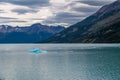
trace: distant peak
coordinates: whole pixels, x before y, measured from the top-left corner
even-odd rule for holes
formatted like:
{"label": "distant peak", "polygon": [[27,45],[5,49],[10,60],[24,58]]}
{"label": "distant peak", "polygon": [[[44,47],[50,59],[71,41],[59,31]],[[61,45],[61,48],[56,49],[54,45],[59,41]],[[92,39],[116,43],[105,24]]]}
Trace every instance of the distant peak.
{"label": "distant peak", "polygon": [[39,27],[43,25],[39,23],[34,23],[36,24],[32,24],[31,27]]}
{"label": "distant peak", "polygon": [[43,25],[40,23],[34,23],[36,24],[32,24],[35,25]]}

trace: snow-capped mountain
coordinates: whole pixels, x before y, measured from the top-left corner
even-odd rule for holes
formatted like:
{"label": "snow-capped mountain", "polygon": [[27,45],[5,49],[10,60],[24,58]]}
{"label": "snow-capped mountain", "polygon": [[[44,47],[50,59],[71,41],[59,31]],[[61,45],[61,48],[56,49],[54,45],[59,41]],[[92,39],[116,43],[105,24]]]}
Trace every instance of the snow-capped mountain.
{"label": "snow-capped mountain", "polygon": [[18,27],[14,27],[7,25],[0,25],[0,43],[32,43],[44,40],[63,30],[65,28],[62,26],[51,26],[43,25],[39,23],[37,23],[30,26],[22,27],[16,26]]}

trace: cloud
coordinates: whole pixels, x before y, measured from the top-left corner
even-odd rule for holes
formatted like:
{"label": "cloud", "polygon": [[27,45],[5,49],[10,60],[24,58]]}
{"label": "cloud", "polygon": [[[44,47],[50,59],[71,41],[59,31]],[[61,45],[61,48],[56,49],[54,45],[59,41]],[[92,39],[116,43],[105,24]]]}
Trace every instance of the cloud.
{"label": "cloud", "polygon": [[69,26],[81,21],[82,20],[96,12],[99,8],[106,4],[108,4],[114,1],[114,0],[109,1],[107,0],[105,1],[101,0],[103,1],[97,0],[98,1],[94,0],[68,0],[70,1],[66,0],[66,3],[63,3],[66,5],[59,4],[55,5],[54,3],[54,7],[50,8],[54,10],[53,11],[55,15],[51,17],[47,17],[49,18],[42,22],[45,24],[59,24],[63,23],[67,25],[68,26]]}
{"label": "cloud", "polygon": [[[0,10],[7,12],[5,13],[0,14],[0,21],[1,21],[7,22],[4,24],[16,26],[17,25],[24,26],[28,26],[34,23],[41,23],[41,20],[43,19],[45,19],[53,14],[51,12],[49,9],[50,8],[42,7],[41,7],[38,9],[25,6],[15,5],[7,3],[0,3]],[[19,21],[13,22],[9,20],[13,19],[17,20],[16,19],[23,21],[27,21],[25,22],[21,22]],[[30,19],[32,18],[36,19],[34,18],[40,18],[42,19],[37,20],[39,19],[36,20]],[[20,13],[19,11],[20,9]],[[0,24],[1,26],[1,22]],[[6,21],[5,20],[6,18]],[[9,21],[11,22],[8,22]]]}
{"label": "cloud", "polygon": [[38,12],[38,10],[32,9],[28,8],[30,9],[17,8],[16,9],[12,9],[11,11],[16,13],[19,14],[23,14],[30,13],[34,13]]}
{"label": "cloud", "polygon": [[46,20],[43,18],[28,18],[31,20]]}
{"label": "cloud", "polygon": [[78,21],[82,20],[86,14],[82,13],[81,14],[75,13],[65,12],[62,13],[62,12],[53,17],[51,17],[48,19],[42,22],[45,24],[59,24],[57,25],[64,23],[66,27],[67,26],[75,23]]}
{"label": "cloud", "polygon": [[30,25],[34,23],[42,23],[48,25],[62,25],[69,26],[81,21],[82,20],[94,13],[101,7],[104,5],[108,4],[116,0],[0,0],[0,13],[3,13],[1,14],[0,15],[0,23],[4,22],[4,23],[12,25],[16,25],[25,26]]}
{"label": "cloud", "polygon": [[56,15],[57,17],[62,18],[69,18],[78,17],[82,17],[86,15],[83,13],[79,14],[81,13],[77,14],[77,13],[66,12],[62,12],[64,13],[60,13]]}
{"label": "cloud", "polygon": [[0,0],[0,2],[5,3],[9,3],[17,5],[25,6],[32,7],[36,7],[41,6],[41,7],[50,5],[49,2],[49,0]]}
{"label": "cloud", "polygon": [[12,19],[16,19],[18,18],[6,17],[0,17],[0,19],[8,19],[6,20],[10,19],[8,20]]}
{"label": "cloud", "polygon": [[4,13],[4,10],[0,10],[0,13]]}
{"label": "cloud", "polygon": [[44,21],[42,22],[45,24],[62,24],[63,23],[67,26],[74,24],[81,21],[82,20],[86,17],[95,12],[100,6],[96,6],[90,5],[83,3],[79,2],[79,3],[76,1],[72,1],[67,3],[66,1],[66,5],[65,5],[61,7],[61,5],[59,6],[58,4],[56,7],[56,5],[50,9],[53,9],[53,11],[55,15],[51,17],[47,17],[49,18]]}
{"label": "cloud", "polygon": [[11,21],[5,20],[7,21],[0,21],[0,23],[12,23],[16,22],[23,23],[28,21],[16,20],[9,20]]}
{"label": "cloud", "polygon": [[18,23],[19,22],[20,23],[24,23],[28,21],[20,20],[18,18],[6,17],[0,17],[0,24],[5,23],[15,23],[13,22]]}
{"label": "cloud", "polygon": [[115,0],[83,0],[81,1],[76,1],[79,2],[84,3],[89,5],[96,6],[102,6],[110,3]]}
{"label": "cloud", "polygon": [[[94,5],[90,5],[85,3],[81,3],[81,1],[76,1],[68,5],[71,6],[71,11],[75,11],[87,13],[85,12],[94,12],[100,8],[102,6],[96,5],[98,6]],[[88,0],[88,2],[89,2],[89,1]]]}

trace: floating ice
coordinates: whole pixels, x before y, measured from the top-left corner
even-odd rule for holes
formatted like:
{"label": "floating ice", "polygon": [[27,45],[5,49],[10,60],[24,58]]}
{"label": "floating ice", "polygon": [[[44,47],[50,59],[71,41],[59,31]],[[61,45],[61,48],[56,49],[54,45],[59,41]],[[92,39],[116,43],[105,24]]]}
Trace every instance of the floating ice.
{"label": "floating ice", "polygon": [[42,53],[46,53],[47,51],[42,50],[38,48],[34,48],[34,49],[28,51],[31,53],[37,54]]}

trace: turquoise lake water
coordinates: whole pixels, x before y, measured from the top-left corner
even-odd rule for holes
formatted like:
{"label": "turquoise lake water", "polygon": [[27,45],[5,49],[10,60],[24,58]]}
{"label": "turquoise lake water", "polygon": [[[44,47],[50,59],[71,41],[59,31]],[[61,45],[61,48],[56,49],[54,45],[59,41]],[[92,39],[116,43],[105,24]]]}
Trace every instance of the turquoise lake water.
{"label": "turquoise lake water", "polygon": [[[120,80],[120,44],[1,44],[0,47],[0,80]],[[47,51],[47,53],[33,54],[32,54],[27,51],[34,48],[39,48],[43,50]]]}

